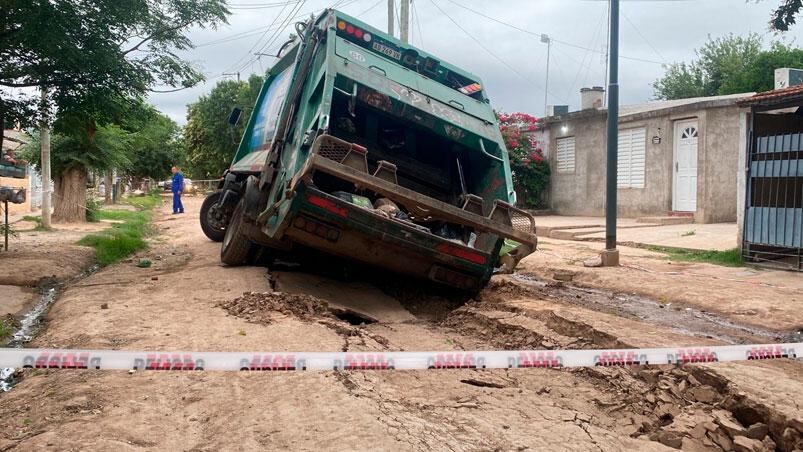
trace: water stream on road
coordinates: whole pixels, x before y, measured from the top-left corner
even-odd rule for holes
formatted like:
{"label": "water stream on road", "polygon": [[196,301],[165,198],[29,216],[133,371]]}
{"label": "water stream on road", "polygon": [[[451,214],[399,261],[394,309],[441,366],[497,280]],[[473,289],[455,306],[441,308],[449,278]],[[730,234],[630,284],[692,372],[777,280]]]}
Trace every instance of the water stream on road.
{"label": "water stream on road", "polygon": [[[40,330],[43,324],[42,319],[49,309],[66,287],[72,285],[96,272],[99,268],[96,264],[75,276],[64,281],[44,284],[40,288],[39,298],[21,318],[19,327],[13,333],[10,340],[6,343],[4,347],[21,348],[32,340]],[[15,376],[16,372],[14,368],[0,368],[0,393],[10,390],[15,383]]]}

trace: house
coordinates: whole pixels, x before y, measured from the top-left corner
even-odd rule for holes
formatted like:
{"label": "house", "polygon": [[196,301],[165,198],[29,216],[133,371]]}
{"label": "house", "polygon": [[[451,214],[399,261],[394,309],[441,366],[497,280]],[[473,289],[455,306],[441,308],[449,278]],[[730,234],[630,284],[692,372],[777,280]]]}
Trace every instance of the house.
{"label": "house", "polygon": [[[16,188],[25,188],[30,195],[31,185],[30,172],[27,164],[17,165],[9,165],[4,162],[0,162],[0,186],[4,186]],[[9,129],[4,131],[0,156],[5,155],[8,150],[17,151],[25,142],[25,134],[21,130],[13,129]],[[30,196],[26,196],[26,201],[22,204],[8,204],[10,214],[16,214],[27,213],[31,211],[31,205]]]}
{"label": "house", "polygon": [[749,108],[748,137],[749,148],[741,155],[740,168],[744,169],[739,181],[740,215],[739,221],[742,253],[745,259],[803,272],[803,109],[803,85],[791,86],[781,84],[784,88],[757,94],[739,102],[740,107]]}
{"label": "house", "polygon": [[[740,149],[745,149],[746,109],[737,104],[754,93],[653,102],[620,106],[618,148],[618,215],[625,217],[685,216],[691,221],[702,223],[734,222],[737,218],[737,178]],[[601,106],[605,91],[600,86],[581,90],[581,110],[547,118],[542,121],[544,129],[539,137],[545,146],[551,163],[550,206],[553,212],[563,215],[604,216],[607,136],[607,109]]]}

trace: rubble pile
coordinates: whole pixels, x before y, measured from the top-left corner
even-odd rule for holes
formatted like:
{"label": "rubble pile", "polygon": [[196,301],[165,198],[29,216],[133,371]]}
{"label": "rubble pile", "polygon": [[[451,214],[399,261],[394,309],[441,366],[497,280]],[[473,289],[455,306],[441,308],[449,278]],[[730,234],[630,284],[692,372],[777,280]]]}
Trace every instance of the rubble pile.
{"label": "rubble pile", "polygon": [[[604,380],[618,392],[616,397],[624,402],[607,409],[613,414],[621,412],[621,420],[632,437],[656,441],[673,448],[691,451],[717,450],[747,452],[790,451],[803,448],[802,425],[770,410],[761,404],[747,399],[743,393],[732,393],[725,380],[704,368],[689,366],[669,369],[645,368],[635,371],[617,368],[599,368],[578,370],[593,378]],[[609,404],[597,401],[601,405]]]}
{"label": "rubble pile", "polygon": [[292,294],[281,292],[245,292],[242,296],[223,302],[218,305],[230,314],[244,319],[250,322],[268,324],[272,323],[275,319],[275,314],[278,313],[308,321],[318,320],[322,318],[333,318],[327,302],[313,296],[302,294]]}

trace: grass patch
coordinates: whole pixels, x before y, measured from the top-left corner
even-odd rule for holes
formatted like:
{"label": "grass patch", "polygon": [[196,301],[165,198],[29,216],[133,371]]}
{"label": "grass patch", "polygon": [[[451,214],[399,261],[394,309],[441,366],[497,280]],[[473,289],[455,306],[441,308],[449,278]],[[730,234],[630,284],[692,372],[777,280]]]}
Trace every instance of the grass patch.
{"label": "grass patch", "polygon": [[129,197],[124,200],[124,203],[131,205],[139,209],[144,210],[150,210],[162,204],[162,197],[158,193],[160,192],[153,192],[147,196],[135,197]]}
{"label": "grass patch", "polygon": [[47,231],[47,230],[43,225],[41,216],[37,216],[25,215],[27,216],[23,216],[22,220],[35,223],[36,225],[33,230],[36,231]]}
{"label": "grass patch", "polygon": [[[147,247],[146,237],[152,233],[151,221],[152,217],[150,210],[161,202],[160,198],[139,203],[138,207],[142,210],[134,211],[112,210],[98,210],[95,215],[97,220],[112,220],[122,222],[112,225],[111,229],[99,233],[87,235],[78,242],[79,245],[95,247],[97,263],[101,266],[106,266],[119,261]],[[143,198],[134,198],[141,200],[152,198],[151,195]]]}
{"label": "grass patch", "polygon": [[11,327],[6,320],[2,319],[0,319],[0,338],[4,338],[9,335],[11,334]]}
{"label": "grass patch", "polygon": [[738,248],[722,251],[707,251],[676,248],[652,246],[650,250],[666,254],[668,258],[681,261],[700,262],[733,267],[743,266],[744,262],[741,254]]}

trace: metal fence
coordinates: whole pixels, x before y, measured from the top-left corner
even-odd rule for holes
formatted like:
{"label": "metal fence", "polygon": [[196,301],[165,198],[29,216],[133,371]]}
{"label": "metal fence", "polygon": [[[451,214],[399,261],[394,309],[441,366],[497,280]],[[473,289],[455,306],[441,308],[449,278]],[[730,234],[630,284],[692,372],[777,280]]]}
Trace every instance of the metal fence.
{"label": "metal fence", "polygon": [[755,137],[752,141],[748,160],[747,193],[744,234],[744,257],[751,260],[799,271],[803,270],[803,171],[803,133],[790,133]]}

